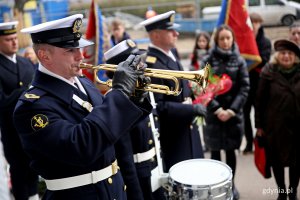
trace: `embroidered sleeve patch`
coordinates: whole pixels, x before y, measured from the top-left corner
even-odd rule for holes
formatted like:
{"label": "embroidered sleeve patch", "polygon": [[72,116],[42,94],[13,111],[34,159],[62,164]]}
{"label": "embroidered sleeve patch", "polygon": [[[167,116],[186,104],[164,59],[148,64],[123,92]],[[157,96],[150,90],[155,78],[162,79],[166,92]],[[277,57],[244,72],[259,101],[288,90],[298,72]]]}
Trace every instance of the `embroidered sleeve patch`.
{"label": "embroidered sleeve patch", "polygon": [[34,131],[37,131],[41,129],[46,127],[49,123],[47,116],[46,116],[42,114],[38,114],[34,116],[31,120],[31,126]]}

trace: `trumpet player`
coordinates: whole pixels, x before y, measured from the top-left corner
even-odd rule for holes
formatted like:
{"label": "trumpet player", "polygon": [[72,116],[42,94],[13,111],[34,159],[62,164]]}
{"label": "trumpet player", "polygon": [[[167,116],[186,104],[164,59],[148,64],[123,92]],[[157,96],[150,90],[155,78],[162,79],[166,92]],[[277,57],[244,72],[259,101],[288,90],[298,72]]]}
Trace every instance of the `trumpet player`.
{"label": "trumpet player", "polygon": [[[193,123],[195,116],[206,116],[206,108],[200,104],[192,105],[190,98],[191,93],[186,80],[180,80],[180,84],[182,91],[180,95],[176,96],[170,96],[159,94],[155,94],[155,99],[157,103],[157,110],[160,121],[160,139],[163,156],[162,157],[165,164],[165,171],[167,171],[175,164],[184,160],[204,157],[197,124]],[[146,62],[149,68],[183,71],[182,64],[181,66],[175,46],[179,34],[176,30],[179,26],[178,24],[174,23],[175,11],[170,11],[165,13],[155,16],[146,20],[141,23],[145,28],[148,33],[151,42],[148,48],[147,53]],[[174,86],[170,80],[153,78],[151,82],[162,85],[166,85],[170,87]]]}
{"label": "trumpet player", "polygon": [[136,96],[134,102],[131,97],[135,89],[138,76],[144,73],[136,67],[140,60],[140,56],[131,56],[125,61],[119,64],[114,76],[111,90],[104,96],[100,94],[94,84],[84,77],[80,77],[81,73],[80,64],[83,58],[80,48],[94,44],[82,38],[80,30],[83,15],[76,14],[65,18],[48,22],[24,29],[20,32],[30,33],[35,52],[39,60],[39,66],[31,87],[21,95],[14,112],[14,122],[24,148],[31,159],[31,166],[39,175],[45,179],[47,189],[43,198],[47,200],[63,200],[67,199],[78,200],[109,200],[113,199],[126,200],[126,188],[116,160],[114,144],[136,124],[148,116],[152,108],[151,104],[146,100],[142,102],[137,100],[143,96]]}

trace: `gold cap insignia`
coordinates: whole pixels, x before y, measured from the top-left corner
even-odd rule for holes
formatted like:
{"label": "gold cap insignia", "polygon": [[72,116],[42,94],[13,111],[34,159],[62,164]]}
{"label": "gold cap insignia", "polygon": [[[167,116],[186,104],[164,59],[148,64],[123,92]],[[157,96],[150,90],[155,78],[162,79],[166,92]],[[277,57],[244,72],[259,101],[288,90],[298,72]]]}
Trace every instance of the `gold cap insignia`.
{"label": "gold cap insignia", "polygon": [[34,94],[26,93],[24,96],[28,99],[38,99],[41,97]]}
{"label": "gold cap insignia", "polygon": [[136,45],[132,40],[129,39],[127,40],[126,41],[128,45],[129,46],[133,48],[137,46]]}
{"label": "gold cap insignia", "polygon": [[172,14],[170,17],[170,22],[174,23],[175,19],[175,14]]}
{"label": "gold cap insignia", "polygon": [[73,24],[73,29],[72,27],[73,32],[75,35],[75,37],[79,39],[80,38],[82,34],[81,34],[80,30],[82,23],[82,19],[79,18],[75,20]]}
{"label": "gold cap insignia", "polygon": [[147,56],[146,61],[147,63],[151,63],[152,64],[156,62],[157,58],[152,56]]}
{"label": "gold cap insignia", "polygon": [[46,127],[49,123],[47,116],[46,116],[42,114],[38,114],[34,116],[31,120],[31,126],[34,131],[37,131],[41,129]]}
{"label": "gold cap insignia", "polygon": [[17,32],[17,30],[15,27],[14,29],[6,30],[3,31],[5,35],[6,34],[12,34]]}

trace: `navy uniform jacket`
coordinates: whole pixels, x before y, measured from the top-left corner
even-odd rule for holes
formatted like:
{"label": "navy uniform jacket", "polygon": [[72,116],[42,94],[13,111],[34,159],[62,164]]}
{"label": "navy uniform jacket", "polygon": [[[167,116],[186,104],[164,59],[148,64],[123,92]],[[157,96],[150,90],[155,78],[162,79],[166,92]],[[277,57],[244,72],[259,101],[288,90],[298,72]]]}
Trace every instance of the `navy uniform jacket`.
{"label": "navy uniform jacket", "polygon": [[124,180],[127,186],[127,195],[128,199],[133,200],[140,200],[149,198],[152,194],[151,189],[151,185],[141,184],[140,179],[147,179],[151,184],[151,170],[155,168],[157,165],[155,157],[152,159],[139,163],[134,163],[133,154],[142,153],[147,151],[154,147],[154,141],[150,124],[150,120],[148,116],[130,130],[130,134],[122,136],[115,146],[116,150],[116,154],[121,171],[123,175]]}
{"label": "navy uniform jacket", "polygon": [[[193,124],[194,114],[192,105],[186,104],[182,104],[186,97],[191,97],[191,91],[188,85],[188,81],[180,79],[179,81],[182,91],[179,96],[167,95],[155,93],[155,99],[157,103],[157,111],[159,116],[160,126],[160,139],[163,156],[167,172],[170,167],[179,162],[184,160],[198,158],[203,158],[203,153],[197,124]],[[150,47],[149,46],[146,61],[149,68],[154,68],[168,70],[183,70],[181,63],[173,61],[169,56],[154,48]],[[152,78],[152,83],[169,86],[171,88],[175,86],[172,80]]]}
{"label": "navy uniform jacket", "polygon": [[[14,120],[17,129],[21,137],[22,144],[32,159],[32,167],[45,179],[55,179],[69,177],[89,173],[93,171],[101,169],[111,164],[115,159],[115,151],[113,146],[122,135],[128,133],[129,129],[150,113],[152,108],[149,102],[145,101],[141,108],[133,103],[121,92],[117,90],[112,90],[104,98],[89,80],[85,78],[79,78],[89,97],[87,97],[74,87],[58,79],[37,71],[35,79],[33,83],[34,87],[23,96],[18,103],[14,115]],[[69,199],[80,200],[99,199],[103,200],[120,199],[126,199],[125,188],[121,174],[118,173],[112,177],[113,183],[109,184],[107,180],[84,186],[55,192],[51,191],[46,191],[44,199]],[[88,100],[93,106],[93,110],[89,112],[72,99],[74,93],[84,100]],[[36,119],[43,120],[39,127]]]}
{"label": "navy uniform jacket", "polygon": [[20,145],[19,139],[16,131],[13,125],[12,117],[14,109],[19,97],[22,93],[22,92],[28,88],[33,78],[34,74],[34,66],[29,60],[19,56],[16,57],[17,65],[5,57],[0,53],[0,125],[2,132],[2,138],[4,145],[6,152],[4,153],[8,153],[8,147],[12,151]]}
{"label": "navy uniform jacket", "polygon": [[116,156],[125,184],[127,187],[127,198],[131,200],[143,200],[143,195],[141,187],[138,178],[133,158],[133,153],[131,139],[129,134],[125,134],[119,139],[115,145]]}
{"label": "navy uniform jacket", "polygon": [[2,135],[1,139],[3,143],[4,154],[10,166],[10,170],[12,182],[14,197],[17,199],[28,199],[28,197],[37,193],[37,185],[38,177],[29,167],[29,159],[22,148],[21,142],[13,123],[13,112],[18,99],[22,92],[28,88],[34,76],[35,68],[33,64],[29,60],[19,56],[16,56],[17,63],[15,63],[0,54],[0,127]]}
{"label": "navy uniform jacket", "polygon": [[[150,120],[149,117],[147,117],[133,128],[130,133],[133,149],[133,154],[141,153],[146,152],[154,147],[155,147],[153,136],[150,124]],[[135,164],[137,169],[138,175],[140,177],[150,177],[151,175],[151,170],[154,169],[157,165],[156,161],[156,157],[154,157],[154,159]]]}

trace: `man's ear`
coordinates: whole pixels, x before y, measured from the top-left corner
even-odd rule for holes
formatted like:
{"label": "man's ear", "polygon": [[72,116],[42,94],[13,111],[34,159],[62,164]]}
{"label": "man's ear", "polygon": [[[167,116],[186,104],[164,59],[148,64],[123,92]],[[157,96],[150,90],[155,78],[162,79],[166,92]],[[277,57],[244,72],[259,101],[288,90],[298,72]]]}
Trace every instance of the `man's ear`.
{"label": "man's ear", "polygon": [[49,51],[44,49],[39,49],[37,53],[38,59],[39,59],[41,63],[46,63],[50,61],[51,61],[51,55]]}

